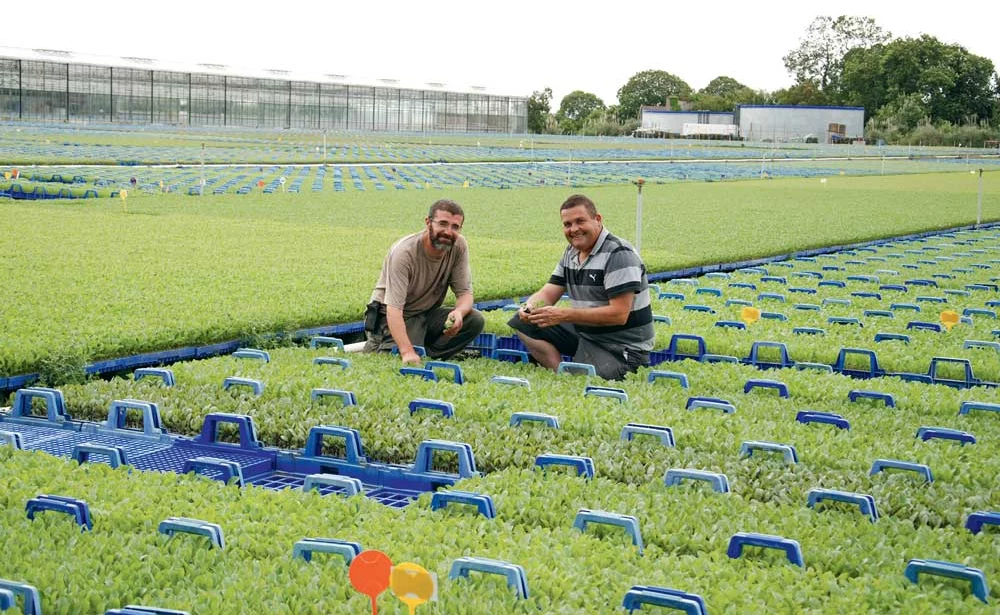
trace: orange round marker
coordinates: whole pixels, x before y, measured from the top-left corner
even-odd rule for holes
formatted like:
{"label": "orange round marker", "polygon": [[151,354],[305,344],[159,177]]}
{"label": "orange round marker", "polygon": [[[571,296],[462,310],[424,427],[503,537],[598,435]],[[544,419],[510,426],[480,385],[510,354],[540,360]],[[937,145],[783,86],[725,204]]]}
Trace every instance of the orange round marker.
{"label": "orange round marker", "polygon": [[385,553],[375,550],[366,550],[354,557],[349,567],[349,577],[352,585],[357,591],[370,597],[373,615],[377,615],[377,597],[389,587],[392,562]]}

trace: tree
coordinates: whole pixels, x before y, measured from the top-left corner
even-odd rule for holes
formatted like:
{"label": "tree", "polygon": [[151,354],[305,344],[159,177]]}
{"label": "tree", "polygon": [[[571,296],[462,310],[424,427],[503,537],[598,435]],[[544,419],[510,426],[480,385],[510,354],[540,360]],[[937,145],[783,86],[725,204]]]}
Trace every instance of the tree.
{"label": "tree", "polygon": [[662,70],[647,70],[635,74],[618,90],[619,110],[618,118],[624,121],[638,117],[641,107],[645,105],[665,105],[669,96],[686,98],[691,95],[692,89],[686,82],[674,75]]}
{"label": "tree", "polygon": [[812,81],[806,81],[778,91],[773,93],[775,103],[783,105],[827,105],[831,102],[829,97],[825,92],[821,91],[817,83]]}
{"label": "tree", "polygon": [[896,124],[912,127],[914,118],[922,112],[933,122],[946,122],[957,124],[988,120],[994,115],[998,103],[997,76],[991,60],[970,53],[961,46],[945,44],[928,34],[916,38],[903,38],[865,50],[853,50],[845,56],[842,89],[842,99],[852,104],[864,105],[869,114],[877,113],[881,119],[897,117]]}
{"label": "tree", "polygon": [[703,88],[699,92],[699,94],[709,95],[724,98],[732,98],[738,94],[741,90],[747,89],[747,86],[728,76],[718,76],[711,81]]}
{"label": "tree", "polygon": [[536,91],[529,97],[527,105],[528,109],[528,131],[534,133],[542,133],[546,132],[550,110],[550,105],[552,97],[552,89],[547,87],[540,91]]}
{"label": "tree", "polygon": [[815,18],[797,47],[789,52],[783,59],[786,69],[795,77],[798,84],[814,82],[820,91],[834,94],[839,86],[844,57],[852,48],[863,47],[870,47],[890,40],[891,34],[878,26],[871,17],[843,16],[835,18],[828,16],[819,16]]}
{"label": "tree", "polygon": [[604,103],[599,97],[591,93],[577,90],[565,96],[562,100],[556,115],[563,133],[568,134],[575,134],[579,132],[585,120],[594,112],[600,112],[606,109]]}

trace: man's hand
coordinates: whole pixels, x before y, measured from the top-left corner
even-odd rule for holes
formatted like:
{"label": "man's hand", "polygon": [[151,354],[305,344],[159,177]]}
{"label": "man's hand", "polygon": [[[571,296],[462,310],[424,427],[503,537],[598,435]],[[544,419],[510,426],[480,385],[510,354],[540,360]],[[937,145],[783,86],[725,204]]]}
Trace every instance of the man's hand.
{"label": "man's hand", "polygon": [[450,312],[446,321],[443,333],[446,336],[451,337],[455,335],[461,330],[463,323],[463,317],[461,312],[457,309]]}
{"label": "man's hand", "polygon": [[414,365],[418,366],[421,365],[421,357],[413,350],[409,350],[411,351],[401,353],[402,363],[405,365]]}
{"label": "man's hand", "polygon": [[529,313],[527,309],[523,309],[519,312],[521,319],[543,328],[556,325],[564,321],[566,311],[562,308],[551,306],[541,306],[543,307],[532,308]]}

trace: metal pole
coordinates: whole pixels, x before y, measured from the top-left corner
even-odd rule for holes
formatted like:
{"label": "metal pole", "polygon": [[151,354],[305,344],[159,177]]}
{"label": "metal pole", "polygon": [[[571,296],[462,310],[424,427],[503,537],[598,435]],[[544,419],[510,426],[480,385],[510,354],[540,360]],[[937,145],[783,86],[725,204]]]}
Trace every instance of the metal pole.
{"label": "metal pole", "polygon": [[202,143],[201,154],[201,176],[199,192],[199,196],[203,196],[204,192],[204,188],[206,184],[205,175],[205,143]]}
{"label": "metal pole", "polygon": [[636,226],[635,249],[637,254],[641,254],[642,218],[642,214],[643,200],[642,191],[644,180],[641,178],[633,182],[638,188],[637,198],[636,221]]}
{"label": "metal pole", "polygon": [[323,163],[325,167],[327,163],[327,132],[328,131],[324,130],[323,135]]}
{"label": "metal pole", "polygon": [[978,192],[977,221],[977,226],[981,224],[982,218],[982,206],[983,184],[983,169],[981,168],[979,169]]}

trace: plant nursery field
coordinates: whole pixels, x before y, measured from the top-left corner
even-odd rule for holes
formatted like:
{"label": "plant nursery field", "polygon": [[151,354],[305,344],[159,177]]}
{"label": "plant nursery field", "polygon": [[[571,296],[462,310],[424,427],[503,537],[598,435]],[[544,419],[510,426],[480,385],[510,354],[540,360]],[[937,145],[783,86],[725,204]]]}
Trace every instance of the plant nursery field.
{"label": "plant nursery field", "polygon": [[[402,234],[419,230],[433,198],[448,197],[458,199],[468,212],[464,233],[470,242],[476,299],[509,298],[529,292],[542,285],[564,245],[558,222],[558,206],[573,188],[505,191],[474,189],[419,193],[364,193],[346,201],[301,195],[249,195],[242,197],[145,196],[128,200],[5,202],[0,205],[7,232],[0,239],[4,326],[0,334],[0,376],[37,371],[47,360],[90,360],[359,319],[388,246]],[[973,223],[976,215],[976,181],[969,173],[882,177],[831,177],[825,184],[813,179],[649,186],[644,194],[643,257],[651,272],[724,262]],[[628,238],[635,236],[635,192],[633,187],[604,186],[584,189],[596,200],[610,230]],[[988,181],[983,206],[984,220],[1000,219],[1000,188]]]}

